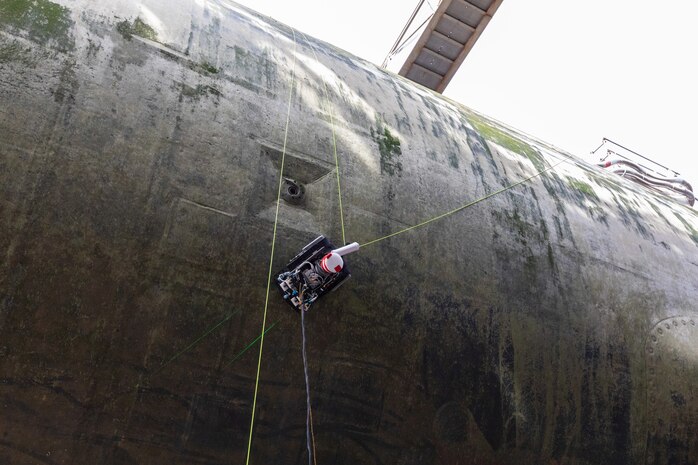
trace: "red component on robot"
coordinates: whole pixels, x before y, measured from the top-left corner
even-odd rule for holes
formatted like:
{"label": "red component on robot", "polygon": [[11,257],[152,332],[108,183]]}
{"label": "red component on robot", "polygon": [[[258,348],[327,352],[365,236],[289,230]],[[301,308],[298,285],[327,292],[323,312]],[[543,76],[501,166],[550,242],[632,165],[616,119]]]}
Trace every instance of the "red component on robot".
{"label": "red component on robot", "polygon": [[320,266],[323,271],[327,273],[336,273],[340,272],[343,268],[344,264],[342,257],[338,254],[334,252],[330,252],[322,258],[320,262]]}

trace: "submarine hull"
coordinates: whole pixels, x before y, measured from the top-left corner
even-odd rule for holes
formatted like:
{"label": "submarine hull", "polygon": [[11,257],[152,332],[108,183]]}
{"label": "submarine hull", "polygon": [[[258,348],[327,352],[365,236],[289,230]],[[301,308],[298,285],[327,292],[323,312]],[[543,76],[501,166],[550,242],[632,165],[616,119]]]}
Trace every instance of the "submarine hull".
{"label": "submarine hull", "polygon": [[[559,150],[273,20],[225,0],[116,2],[0,0],[0,285],[0,463],[204,464],[251,463],[298,464],[306,462],[306,398],[299,317],[272,288],[265,308],[269,270],[280,270],[309,242],[320,234],[335,242],[372,243],[346,258],[353,278],[311,306],[306,323],[315,459],[336,464],[693,464],[698,462],[698,396],[697,313],[698,219],[694,211],[644,191]],[[531,176],[531,180],[426,226],[384,238]]]}

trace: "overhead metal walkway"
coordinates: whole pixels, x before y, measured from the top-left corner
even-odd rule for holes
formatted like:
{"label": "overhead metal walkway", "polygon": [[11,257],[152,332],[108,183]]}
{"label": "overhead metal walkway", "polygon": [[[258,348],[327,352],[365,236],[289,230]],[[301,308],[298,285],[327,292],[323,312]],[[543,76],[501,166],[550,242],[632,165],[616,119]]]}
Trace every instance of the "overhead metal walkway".
{"label": "overhead metal walkway", "polygon": [[426,27],[399,73],[409,79],[438,92],[443,92],[497,10],[501,4],[503,0],[443,0]]}

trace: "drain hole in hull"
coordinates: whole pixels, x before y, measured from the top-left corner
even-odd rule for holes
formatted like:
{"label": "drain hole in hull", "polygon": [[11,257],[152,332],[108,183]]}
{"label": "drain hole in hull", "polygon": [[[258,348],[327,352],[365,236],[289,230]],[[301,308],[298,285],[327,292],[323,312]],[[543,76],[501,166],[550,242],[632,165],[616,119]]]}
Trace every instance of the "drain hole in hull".
{"label": "drain hole in hull", "polygon": [[284,178],[284,183],[282,186],[282,198],[288,202],[294,204],[298,205],[304,202],[305,196],[305,187],[300,183],[292,179],[288,178]]}

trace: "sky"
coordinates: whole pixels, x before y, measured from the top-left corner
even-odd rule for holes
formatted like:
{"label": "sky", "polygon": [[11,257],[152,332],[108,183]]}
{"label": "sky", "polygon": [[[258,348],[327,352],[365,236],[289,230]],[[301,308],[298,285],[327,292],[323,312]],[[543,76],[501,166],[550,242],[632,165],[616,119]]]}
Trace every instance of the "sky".
{"label": "sky", "polygon": [[[680,0],[669,3],[644,0],[505,0],[443,94],[473,109],[590,161],[597,160],[589,154],[606,137],[653,159],[679,172],[698,189],[698,160],[694,135],[698,135],[698,30],[698,1]],[[236,0],[236,1],[380,66],[418,2],[414,0],[354,0],[350,2],[329,0]],[[391,61],[389,69],[397,72],[410,50],[409,45],[401,56]],[[421,13],[420,19],[428,16],[440,0],[428,0]]]}

